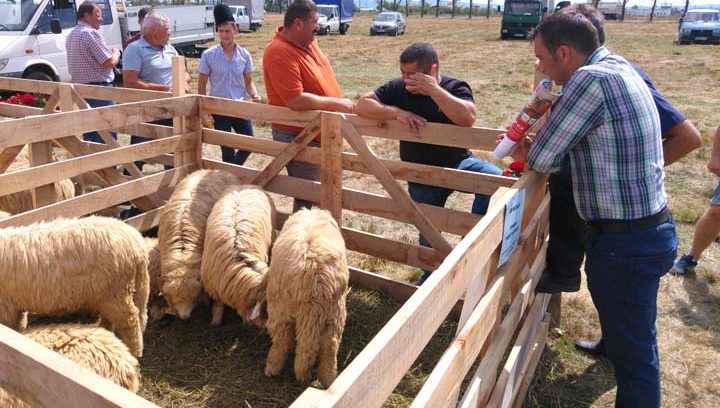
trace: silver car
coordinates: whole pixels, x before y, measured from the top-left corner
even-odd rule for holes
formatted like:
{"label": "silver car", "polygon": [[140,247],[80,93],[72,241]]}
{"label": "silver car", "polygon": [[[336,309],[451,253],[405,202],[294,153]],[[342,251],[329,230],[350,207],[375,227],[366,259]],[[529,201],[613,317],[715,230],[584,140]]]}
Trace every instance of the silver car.
{"label": "silver car", "polygon": [[370,35],[391,35],[396,36],[405,33],[406,27],[404,18],[402,14],[397,12],[381,12],[374,19],[370,28]]}

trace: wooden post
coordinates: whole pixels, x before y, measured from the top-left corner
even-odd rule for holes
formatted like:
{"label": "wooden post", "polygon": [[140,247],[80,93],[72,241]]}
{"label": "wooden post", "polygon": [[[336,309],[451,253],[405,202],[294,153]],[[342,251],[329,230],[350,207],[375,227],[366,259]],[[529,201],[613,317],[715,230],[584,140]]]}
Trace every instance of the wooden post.
{"label": "wooden post", "polygon": [[341,131],[342,121],[343,119],[340,114],[323,112],[321,118],[321,208],[328,209],[340,226],[342,222],[342,160],[343,138]]}
{"label": "wooden post", "polygon": [[550,317],[549,328],[552,329],[560,326],[561,312],[562,297],[562,293],[554,293],[551,298],[547,308],[547,312]]}
{"label": "wooden post", "polygon": [[[30,143],[29,146],[28,157],[30,166],[33,167],[53,162],[52,145],[52,141],[42,141],[44,142]],[[33,208],[38,208],[56,202],[58,198],[54,184],[48,184],[31,189],[32,195]],[[52,94],[42,112],[44,114],[48,114],[54,111],[63,92],[66,93],[68,85],[64,84],[60,84],[58,90]]]}
{"label": "wooden post", "polygon": [[[198,150],[202,147],[201,136],[196,140],[187,140],[180,143],[174,155],[174,167],[179,167],[195,162],[199,167],[201,162],[198,161]],[[200,113],[197,108],[195,115],[186,117],[173,117],[173,134],[182,134],[185,140],[196,136],[189,131],[194,130],[201,130],[202,126],[200,122]],[[173,75],[172,82],[172,91],[173,97],[181,96],[186,94],[185,86],[186,82],[185,58],[181,56],[173,57],[172,64],[172,71]],[[192,119],[192,123],[188,122]]]}

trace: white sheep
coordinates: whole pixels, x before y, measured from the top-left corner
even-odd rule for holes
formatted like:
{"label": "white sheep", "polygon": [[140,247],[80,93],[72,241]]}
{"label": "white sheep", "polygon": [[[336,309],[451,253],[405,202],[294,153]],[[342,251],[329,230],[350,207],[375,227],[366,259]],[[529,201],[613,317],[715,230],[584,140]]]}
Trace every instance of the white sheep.
{"label": "white sheep", "polygon": [[[16,214],[33,209],[32,196],[31,190],[25,190],[0,197],[0,209],[11,214]],[[56,182],[53,184],[58,201],[75,197],[75,187],[73,182],[69,179],[65,179]],[[28,148],[24,147],[8,168],[6,172],[12,172],[22,170],[29,168]]]}
{"label": "white sheep", "polygon": [[[265,275],[267,271],[268,254],[272,240],[275,211],[274,204],[268,194],[258,187],[246,185],[229,187],[214,206],[208,218],[201,270],[202,285],[214,301],[212,325],[220,325],[224,304],[234,308],[246,322],[252,322],[261,328],[265,326],[265,318],[260,311],[260,304],[265,302]],[[259,307],[253,315],[255,306]]]}
{"label": "white sheep", "polygon": [[338,225],[327,211],[315,209],[300,211],[289,217],[272,248],[271,262],[267,277],[267,328],[273,342],[267,358],[265,375],[272,376],[280,373],[288,354],[296,343],[294,370],[297,381],[306,382],[310,380],[310,370],[318,358],[318,378],[323,386],[328,387],[335,377],[337,369],[337,355],[346,319],[346,296],[349,277],[344,242]]}
{"label": "white sheep", "polygon": [[[137,359],[131,355],[126,345],[119,340],[113,333],[99,327],[75,324],[63,324],[61,325],[50,325],[31,329],[24,334],[30,339],[111,381],[135,393],[140,389],[140,375]],[[0,406],[17,408],[31,406],[18,397],[0,388]]]}
{"label": "white sheep", "polygon": [[161,282],[162,292],[171,309],[175,311],[180,318],[187,319],[201,298],[203,293],[200,277],[200,270],[207,220],[214,204],[228,186],[240,184],[238,179],[230,173],[217,170],[200,170],[190,174],[179,183],[165,206],[159,221],[158,246],[161,256]]}
{"label": "white sheep", "polygon": [[60,219],[23,226],[0,229],[0,323],[15,329],[21,328],[23,312],[51,315],[65,314],[80,311],[99,314],[106,325],[112,326],[134,355],[141,356],[143,347],[142,333],[147,323],[147,305],[149,290],[148,263],[141,234],[135,229],[121,221],[106,217],[91,216],[77,219]]}

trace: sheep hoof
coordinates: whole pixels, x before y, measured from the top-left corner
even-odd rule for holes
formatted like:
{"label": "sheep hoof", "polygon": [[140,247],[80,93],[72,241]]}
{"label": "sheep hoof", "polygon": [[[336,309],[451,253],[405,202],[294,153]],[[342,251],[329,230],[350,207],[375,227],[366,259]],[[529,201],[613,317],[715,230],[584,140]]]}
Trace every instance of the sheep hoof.
{"label": "sheep hoof", "polygon": [[211,321],[211,326],[215,327],[219,327],[221,325],[222,321],[221,317],[213,317]]}
{"label": "sheep hoof", "polygon": [[281,368],[266,366],[264,373],[266,377],[271,377],[276,376],[280,374]]}

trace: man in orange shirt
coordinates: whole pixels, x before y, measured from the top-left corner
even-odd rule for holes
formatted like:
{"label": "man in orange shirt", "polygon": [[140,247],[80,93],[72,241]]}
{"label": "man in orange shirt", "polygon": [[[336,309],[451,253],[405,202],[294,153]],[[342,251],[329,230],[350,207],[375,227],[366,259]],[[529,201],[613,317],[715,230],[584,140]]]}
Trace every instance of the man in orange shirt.
{"label": "man in orange shirt", "polygon": [[[354,104],[351,100],[341,97],[341,91],[329,61],[319,48],[315,35],[319,29],[317,7],[312,0],[295,0],[288,8],[284,17],[284,26],[278,28],[274,37],[265,50],[263,58],[263,71],[268,100],[271,105],[287,107],[295,111],[321,110],[352,113]],[[318,165],[291,161],[287,166],[288,175],[316,181],[320,179],[320,169]],[[301,132],[302,128],[272,123],[273,140],[290,142]],[[295,198],[293,212],[303,208],[310,208],[312,203]],[[319,135],[309,145],[319,146]]]}

